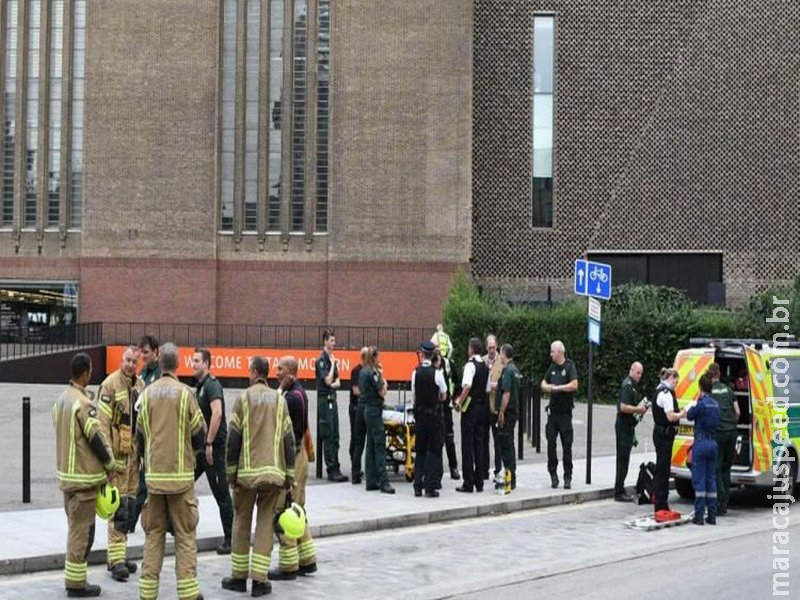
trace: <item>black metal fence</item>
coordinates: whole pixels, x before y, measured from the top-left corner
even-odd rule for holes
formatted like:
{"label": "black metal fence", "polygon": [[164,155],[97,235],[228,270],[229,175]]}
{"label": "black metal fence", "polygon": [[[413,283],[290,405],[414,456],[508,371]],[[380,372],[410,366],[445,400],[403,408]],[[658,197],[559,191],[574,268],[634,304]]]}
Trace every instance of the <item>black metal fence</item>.
{"label": "black metal fence", "polygon": [[433,329],[370,326],[274,325],[214,324],[200,323],[114,322],[96,322],[40,328],[35,331],[15,332],[13,336],[3,336],[0,331],[0,360],[97,345],[123,345],[137,342],[142,335],[152,335],[161,343],[170,341],[180,346],[216,346],[315,349],[322,347],[322,332],[328,327],[335,332],[338,349],[357,349],[367,345],[375,345],[385,351],[404,351],[415,350],[421,341],[430,338]]}

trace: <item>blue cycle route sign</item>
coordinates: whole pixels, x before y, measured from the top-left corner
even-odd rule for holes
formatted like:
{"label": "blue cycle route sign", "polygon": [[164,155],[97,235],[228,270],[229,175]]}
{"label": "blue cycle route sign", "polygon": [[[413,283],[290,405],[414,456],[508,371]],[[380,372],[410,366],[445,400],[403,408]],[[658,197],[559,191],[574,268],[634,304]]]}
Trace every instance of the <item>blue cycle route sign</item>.
{"label": "blue cycle route sign", "polygon": [[611,291],[611,278],[612,272],[611,265],[579,259],[575,261],[575,271],[574,290],[575,294],[595,297],[607,300],[610,299]]}

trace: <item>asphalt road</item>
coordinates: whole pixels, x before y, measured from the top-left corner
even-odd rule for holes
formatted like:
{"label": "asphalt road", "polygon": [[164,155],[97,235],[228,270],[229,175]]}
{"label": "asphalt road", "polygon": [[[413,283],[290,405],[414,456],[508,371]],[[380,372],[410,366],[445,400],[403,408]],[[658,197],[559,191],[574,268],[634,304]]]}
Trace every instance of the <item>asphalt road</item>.
{"label": "asphalt road", "polygon": [[[313,577],[274,584],[274,596],[289,599],[345,598],[349,600],[387,598],[419,599],[458,598],[595,598],[599,599],[657,597],[751,599],[772,597],[772,515],[769,506],[754,498],[740,498],[735,508],[715,526],[684,525],[658,531],[637,531],[624,526],[625,521],[647,512],[645,508],[608,501],[580,504],[411,528],[321,539],[317,544],[319,572]],[[62,595],[62,573],[46,572],[0,579],[0,598],[46,597]],[[229,574],[229,558],[207,553],[199,556],[198,575],[205,599],[243,597],[220,589],[220,579]],[[103,585],[103,597],[118,600],[137,597],[137,576],[123,584],[112,581],[102,566],[89,568],[89,581]],[[800,586],[800,519],[788,528],[792,542],[790,597],[796,597]],[[159,598],[176,598],[173,558],[164,561]],[[675,502],[672,507],[685,513],[691,509],[687,503]]]}

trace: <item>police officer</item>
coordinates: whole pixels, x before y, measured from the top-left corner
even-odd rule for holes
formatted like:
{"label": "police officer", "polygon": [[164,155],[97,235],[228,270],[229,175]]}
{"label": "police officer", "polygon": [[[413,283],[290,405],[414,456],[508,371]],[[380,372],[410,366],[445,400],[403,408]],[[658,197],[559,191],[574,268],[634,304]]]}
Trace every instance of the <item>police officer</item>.
{"label": "police officer", "polygon": [[[251,595],[256,597],[271,593],[271,585],[267,579],[270,565],[274,531],[274,519],[285,505],[286,491],[291,488],[295,474],[295,437],[286,401],[280,392],[267,385],[268,363],[264,357],[254,357],[251,362],[249,376],[251,386],[236,399],[230,421],[226,462],[229,479],[233,487],[235,511],[231,558],[231,576],[223,578],[221,588],[245,593],[248,575],[253,579]],[[253,508],[258,507],[252,554],[250,548]]]}
{"label": "police officer", "polygon": [[382,415],[383,403],[387,388],[379,360],[379,351],[375,346],[369,346],[367,351],[363,366],[359,374],[360,403],[363,403],[364,415],[364,425],[366,433],[365,471],[366,491],[374,491],[379,490],[383,493],[394,494],[395,490],[389,483],[386,471],[386,439]]}
{"label": "police officer", "polygon": [[463,483],[455,491],[467,493],[482,492],[484,483],[480,470],[483,463],[483,454],[485,446],[486,422],[488,415],[488,404],[487,387],[489,376],[489,369],[481,357],[482,346],[480,338],[471,338],[468,345],[468,360],[463,371],[461,394],[455,402],[456,410],[461,413],[461,432]]}
{"label": "police officer", "polygon": [[578,388],[577,370],[573,361],[565,358],[565,348],[561,341],[556,340],[551,344],[550,353],[552,361],[541,383],[541,391],[551,396],[547,411],[548,415],[545,429],[548,453],[548,471],[551,477],[551,487],[557,488],[559,484],[557,473],[558,462],[556,441],[560,435],[563,455],[564,489],[570,489],[573,469],[572,454],[573,433],[572,414],[574,406],[573,397]]}
{"label": "police officer", "polygon": [[670,468],[673,444],[676,433],[676,426],[682,418],[686,417],[686,411],[679,410],[676,394],[674,390],[678,380],[678,371],[672,368],[662,368],[659,375],[660,382],[656,389],[656,399],[652,406],[652,411],[654,423],[653,438],[656,454],[656,466],[653,480],[654,500],[654,517],[656,521],[661,522],[679,519],[681,514],[670,510],[668,503]]}
{"label": "police officer", "polygon": [[231,548],[231,535],[233,516],[233,509],[225,469],[225,446],[227,434],[223,388],[217,379],[210,373],[211,353],[207,348],[195,348],[192,360],[193,369],[196,380],[196,392],[198,404],[203,414],[207,429],[207,436],[204,453],[198,454],[194,476],[196,481],[204,472],[218,507],[224,535],[224,540],[216,549],[217,554],[222,555],[230,554]]}
{"label": "police officer", "polygon": [[146,462],[145,474],[148,496],[141,515],[145,536],[142,569],[139,584],[140,598],[145,600],[157,598],[168,521],[173,525],[175,538],[175,564],[178,598],[188,600],[202,598],[196,574],[196,528],[199,518],[198,503],[194,489],[195,454],[203,450],[206,438],[206,427],[192,389],[180,382],[176,375],[179,363],[178,349],[173,343],[166,343],[158,350],[162,376],[143,390],[137,424],[137,447],[140,458]]}
{"label": "police officer", "polygon": [[496,390],[496,400],[495,411],[497,415],[496,429],[497,435],[497,443],[502,461],[502,465],[510,475],[510,486],[512,490],[516,488],[516,459],[514,445],[514,429],[518,419],[520,398],[521,374],[513,360],[514,353],[511,344],[504,344],[500,351],[500,360],[502,367],[501,375]]}
{"label": "police officer", "polygon": [[[147,386],[161,377],[161,368],[159,364],[159,344],[155,337],[151,335],[145,335],[140,338],[138,346],[143,365],[142,369],[139,374],[139,378],[143,386]],[[140,464],[138,486],[136,496],[135,509],[129,532],[134,532],[137,521],[138,522],[141,511],[147,497],[147,489],[144,474],[144,469]],[[139,408],[139,400],[134,405],[134,417]]]}
{"label": "police officer", "polygon": [[718,448],[717,463],[717,516],[727,515],[730,495],[731,470],[735,453],[737,434],[737,425],[740,414],[740,408],[730,387],[720,381],[720,369],[718,363],[713,363],[709,366],[708,373],[712,380],[712,387],[711,394],[718,403],[720,414],[720,420],[717,432],[717,444]]}
{"label": "police officer", "polygon": [[441,453],[443,428],[442,405],[446,398],[447,387],[442,372],[431,363],[435,347],[430,341],[420,343],[419,350],[422,357],[421,363],[411,374],[411,391],[413,400],[415,424],[415,447],[414,492],[417,497],[422,496],[424,487],[425,497],[438,497],[437,484],[440,480],[442,461]]}
{"label": "police officer", "polygon": [[647,410],[646,406],[641,402],[641,395],[638,389],[638,385],[642,377],[643,367],[641,363],[635,362],[630,366],[629,374],[621,383],[615,426],[617,459],[616,460],[615,493],[614,500],[621,502],[631,502],[634,498],[625,492],[625,481],[629,467],[630,455],[633,447],[637,422],[636,415],[644,415]]}
{"label": "police officer", "polygon": [[324,460],[326,465],[328,480],[335,482],[348,482],[348,477],[342,474],[338,460],[339,442],[339,429],[337,399],[337,391],[340,387],[340,379],[335,359],[332,353],[335,347],[336,341],[334,333],[326,329],[323,333],[323,350],[315,365],[318,409],[318,419],[323,448]]}
{"label": "police officer", "polygon": [[699,379],[699,385],[701,396],[697,403],[689,407],[687,413],[687,419],[694,421],[694,440],[692,450],[692,482],[695,494],[695,502],[693,524],[704,525],[704,514],[707,514],[706,522],[711,525],[716,525],[717,503],[716,475],[717,447],[717,429],[720,418],[720,411],[716,399],[711,395],[713,384],[711,376],[706,372]]}
{"label": "police officer", "polygon": [[107,473],[114,473],[115,463],[111,449],[103,435],[91,397],[86,388],[90,381],[92,368],[90,357],[84,353],[78,353],[71,358],[71,379],[69,385],[56,400],[52,410],[56,437],[56,457],[59,486],[63,493],[65,510],[68,521],[68,532],[64,571],[65,575],[65,585],[68,597],[95,597],[101,594],[100,586],[87,583],[87,557],[93,544],[95,525],[95,506],[98,489],[107,479]]}
{"label": "police officer", "polygon": [[139,478],[138,459],[135,448],[135,430],[134,405],[143,386],[136,374],[140,352],[136,346],[128,346],[123,352],[120,368],[111,373],[101,384],[99,390],[98,415],[104,437],[109,441],[114,455],[117,468],[109,477],[109,483],[117,487],[120,495],[120,506],[113,518],[108,521],[108,534],[107,567],[116,581],[127,581],[129,574],[136,572],[137,566],[134,561],[127,560],[127,534],[131,529],[131,521],[135,513],[135,499]]}
{"label": "police officer", "polygon": [[[280,359],[277,369],[277,376],[281,390],[285,397],[289,414],[291,418],[296,450],[294,484],[291,491],[293,501],[305,508],[306,491],[309,463],[303,440],[308,430],[308,400],[305,390],[297,379],[298,362],[294,356],[285,356]],[[317,571],[315,548],[309,527],[306,527],[303,535],[298,541],[279,534],[279,568],[271,570],[268,575],[269,580],[295,580],[298,574],[307,575]]]}

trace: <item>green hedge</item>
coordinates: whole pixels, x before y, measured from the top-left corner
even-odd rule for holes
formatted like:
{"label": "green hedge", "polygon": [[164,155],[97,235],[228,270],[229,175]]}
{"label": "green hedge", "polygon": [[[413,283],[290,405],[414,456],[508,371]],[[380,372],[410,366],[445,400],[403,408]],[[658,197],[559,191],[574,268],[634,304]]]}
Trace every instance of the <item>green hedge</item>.
{"label": "green hedge", "polygon": [[[736,312],[695,307],[681,291],[664,287],[635,284],[616,286],[611,299],[603,304],[602,344],[594,350],[594,371],[595,401],[607,403],[616,403],[619,386],[634,359],[644,364],[644,390],[652,390],[656,385],[659,368],[672,365],[677,350],[687,346],[691,337],[764,337],[783,330],[781,325],[769,326],[764,319],[772,312],[771,290],[752,300],[748,309]],[[525,376],[539,383],[549,363],[549,344],[556,339],[563,340],[569,357],[575,360],[581,384],[579,395],[586,396],[588,347],[586,299],[576,300],[540,307],[510,307],[495,296],[480,293],[467,275],[459,272],[454,279],[444,310],[444,324],[453,341],[455,358],[460,364],[465,360],[467,343],[471,336],[483,337],[493,332],[501,343],[510,342],[515,348],[515,360]],[[792,289],[779,289],[779,298],[791,298],[790,323],[793,331],[800,334],[800,277]]]}

